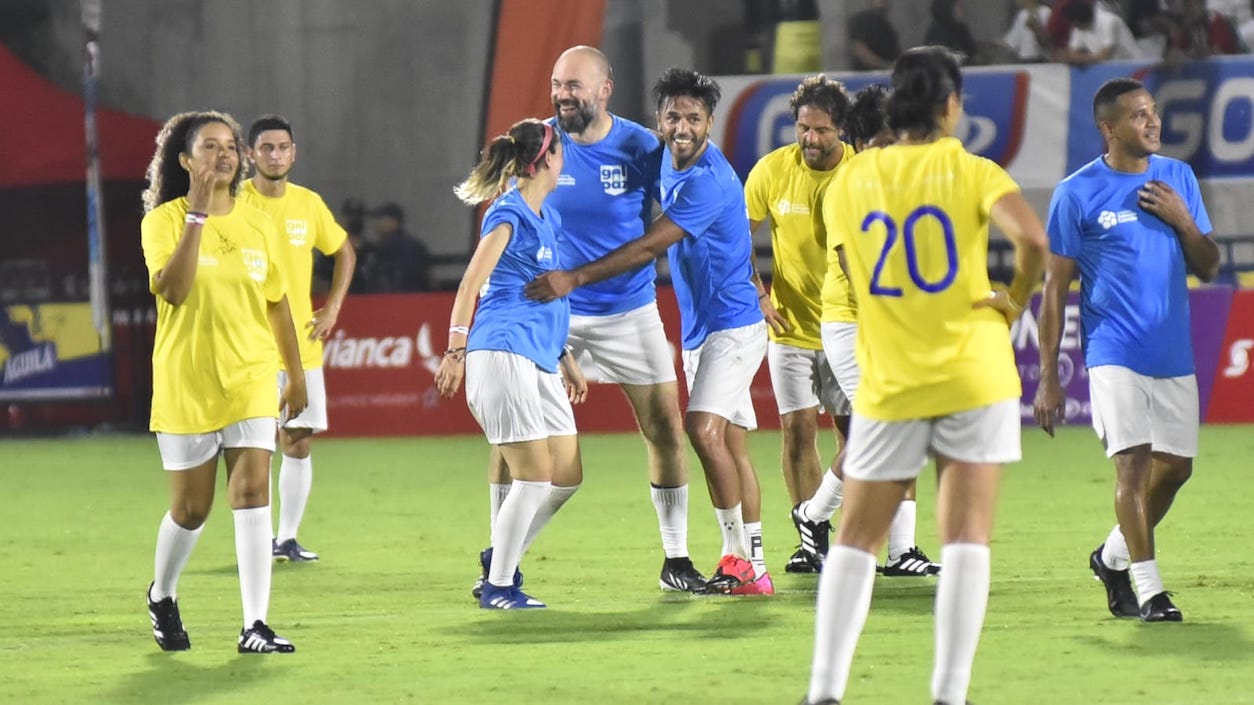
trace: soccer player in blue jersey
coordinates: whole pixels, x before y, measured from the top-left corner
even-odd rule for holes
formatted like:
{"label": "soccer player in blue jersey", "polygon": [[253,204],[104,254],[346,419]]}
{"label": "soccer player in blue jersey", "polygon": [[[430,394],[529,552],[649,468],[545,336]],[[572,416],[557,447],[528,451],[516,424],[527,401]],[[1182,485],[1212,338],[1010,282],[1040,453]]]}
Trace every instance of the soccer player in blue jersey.
{"label": "soccer player in blue jersey", "polygon": [[1040,315],[1040,381],[1034,405],[1037,422],[1052,436],[1056,419],[1061,419],[1065,402],[1057,367],[1063,312],[1068,290],[1078,266],[1081,279],[1082,344],[1089,375],[1093,425],[1116,469],[1115,511],[1118,523],[1089,559],[1091,569],[1106,588],[1109,610],[1117,617],[1138,617],[1144,622],[1181,621],[1182,615],[1166,592],[1155,559],[1154,528],[1164,518],[1181,486],[1190,478],[1198,447],[1199,401],[1191,344],[1187,273],[1209,282],[1218,272],[1219,254],[1197,180],[1188,164],[1159,155],[1161,122],[1152,96],[1138,81],[1121,77],[1104,83],[1094,96],[1092,114],[1109,150],[1062,181],[1054,192],[1047,223],[1051,251]]}
{"label": "soccer player in blue jersey", "polygon": [[[607,279],[571,292],[570,348],[590,380],[618,384],[632,407],[647,448],[650,493],[658,519],[665,558],[658,583],[663,590],[692,592],[703,588],[706,580],[690,561],[687,542],[688,474],[673,355],[658,312],[654,282],[657,271],[650,260]],[[643,234],[652,216],[663,146],[656,133],[607,111],[613,88],[612,68],[605,54],[590,46],[575,46],[563,52],[554,64],[550,89],[555,116],[547,122],[556,126],[564,148],[564,164],[557,188],[548,201],[563,219],[557,245],[563,266],[571,269],[596,259]],[[489,470],[493,507],[508,493],[508,473],[496,462]]]}
{"label": "soccer player in blue jersey", "polygon": [[563,353],[569,320],[569,305],[563,298],[541,303],[524,298],[522,289],[533,277],[560,264],[556,240],[561,218],[545,200],[555,187],[563,162],[562,144],[554,128],[532,118],[515,124],[506,134],[493,139],[469,178],[455,189],[459,198],[471,205],[496,197],[484,215],[480,241],[462,279],[450,315],[449,342],[435,379],[441,395],[451,398],[465,375],[467,402],[490,443],[496,447],[512,473],[512,489],[500,506],[493,530],[493,544],[480,559],[489,569],[480,597],[480,607],[494,609],[545,608],[545,604],[522,592],[518,565],[525,550],[554,512],[541,515],[540,508],[560,497],[559,507],[581,484],[582,470],[571,401],[581,401],[586,389],[571,357]]}
{"label": "soccer player in blue jersey", "polygon": [[750,396],[750,383],[766,352],[766,327],[751,277],[751,241],[742,184],[719,149],[707,140],[720,92],[715,81],[687,69],[668,69],[653,88],[658,122],[665,146],[660,179],[662,213],[642,236],[574,269],[549,272],[527,286],[527,296],[547,302],[574,290],[644,266],[666,251],[681,315],[685,372],[690,390],[684,428],[702,463],[715,512],[723,532],[723,556],[706,589],[713,592],[730,592],[753,585],[756,573],[749,560],[741,500],[757,501],[758,481],[746,450],[744,432],[757,426]]}

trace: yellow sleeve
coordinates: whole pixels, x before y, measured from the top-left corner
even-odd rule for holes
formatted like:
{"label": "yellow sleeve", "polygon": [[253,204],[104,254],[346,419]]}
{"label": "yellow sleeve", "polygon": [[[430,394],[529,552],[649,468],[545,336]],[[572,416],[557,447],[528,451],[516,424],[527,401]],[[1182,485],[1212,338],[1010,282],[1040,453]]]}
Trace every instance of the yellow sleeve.
{"label": "yellow sleeve", "polygon": [[769,156],[759,161],[751,170],[745,182],[745,197],[748,215],[751,222],[761,222],[769,216],[769,192],[770,170],[766,162]]}
{"label": "yellow sleeve", "polygon": [[269,302],[278,302],[283,298],[287,289],[287,281],[284,269],[280,260],[281,252],[278,246],[280,242],[280,234],[277,227],[272,218],[265,217],[259,221],[263,229],[263,239],[266,247],[267,267],[266,279],[263,284],[263,293]]}
{"label": "yellow sleeve", "polygon": [[994,204],[1004,196],[1011,193],[1016,193],[1021,190],[1019,186],[1009,174],[999,165],[987,158],[972,156],[976,162],[977,168],[971,170],[976,180],[973,186],[972,192],[982,194],[980,205],[981,215],[987,220]]}
{"label": "yellow sleeve", "polygon": [[842,170],[837,172],[821,195],[823,226],[825,233],[827,250],[831,259],[833,251],[844,244],[846,238],[840,216],[841,212],[838,205],[841,201],[839,194],[843,193],[844,186],[842,177],[846,172]]}
{"label": "yellow sleeve", "polygon": [[141,244],[145,261],[149,274],[149,288],[151,293],[157,293],[155,277],[166,265],[171,258],[176,245],[176,224],[172,222],[171,212],[169,208],[159,207],[145,215],[141,223]]}
{"label": "yellow sleeve", "polygon": [[338,251],[347,238],[347,233],[339,224],[321,197],[313,193],[313,216],[317,230],[313,246],[325,255],[330,255]]}

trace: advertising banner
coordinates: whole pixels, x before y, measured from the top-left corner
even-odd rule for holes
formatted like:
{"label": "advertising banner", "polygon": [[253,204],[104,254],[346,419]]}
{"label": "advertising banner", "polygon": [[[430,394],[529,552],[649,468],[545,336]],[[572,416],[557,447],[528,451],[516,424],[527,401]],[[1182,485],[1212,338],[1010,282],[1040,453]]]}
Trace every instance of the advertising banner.
{"label": "advertising banner", "polygon": [[1162,155],[1189,162],[1199,179],[1254,176],[1254,57],[1215,57],[1215,58],[1168,67],[1136,62],[1110,62],[1072,71],[1066,172],[1070,173],[1102,153],[1105,147],[1093,121],[1092,100],[1099,86],[1109,79],[1127,76],[1142,81],[1154,96],[1161,122]]}
{"label": "advertising banner", "polygon": [[1204,420],[1208,422],[1247,423],[1254,422],[1254,290],[1237,290],[1231,299],[1231,308],[1227,317],[1227,329],[1222,338],[1213,368],[1213,385],[1210,391],[1209,404],[1204,407]]}
{"label": "advertising banner", "polygon": [[[447,340],[448,316],[455,296],[451,293],[402,295],[352,295],[346,300],[335,331],[324,346],[324,372],[327,386],[330,435],[359,436],[477,434],[482,431],[468,410],[463,388],[451,399],[440,398],[434,381]],[[631,409],[617,385],[592,384],[586,402],[574,408],[580,432],[629,432],[637,429]],[[668,287],[658,287],[658,304],[674,355],[681,396],[681,410],[686,399],[677,341],[680,329],[674,294]],[[753,394],[760,427],[778,429],[778,415],[765,363],[754,381]]]}
{"label": "advertising banner", "polygon": [[104,352],[93,322],[91,304],[87,302],[11,304],[0,307],[0,401],[29,401],[74,399],[107,397],[111,393],[112,365],[109,355]]}
{"label": "advertising banner", "polygon": [[[975,69],[964,70],[964,107],[966,115],[957,133],[969,150],[1002,164],[1023,187],[1052,187],[1063,176],[1064,154],[1057,146],[1066,143],[1066,122],[1057,118],[1059,107],[1067,105],[1069,74],[1065,66],[1042,66]],[[717,78],[723,91],[711,137],[720,147],[743,180],[762,155],[796,140],[789,99],[804,76],[737,76]],[[874,83],[889,84],[889,75],[873,73],[833,73],[828,75],[843,82],[851,93]]]}
{"label": "advertising banner", "polygon": [[[1239,351],[1242,339],[1229,324],[1229,336],[1238,335],[1230,342],[1224,341],[1225,322],[1229,320],[1229,307],[1233,305],[1233,287],[1223,285],[1190,289],[1191,334],[1202,419],[1211,420],[1206,411],[1216,402],[1212,399],[1212,387],[1217,384],[1216,369],[1225,364],[1220,358],[1220,351],[1235,346]],[[1059,357],[1059,378],[1065,393],[1064,422],[1070,424],[1091,424],[1089,381],[1081,345],[1080,294],[1074,291],[1069,294],[1064,312]],[[1025,425],[1035,425],[1033,403],[1039,382],[1040,340],[1038,316],[1041,296],[1038,292],[1020,319],[1011,329],[1011,337],[1023,389],[1020,405],[1021,419]],[[1247,299],[1251,307],[1249,328],[1243,336],[1254,339],[1254,297]],[[1245,402],[1248,416],[1250,404]],[[1249,378],[1254,385],[1254,373]]]}

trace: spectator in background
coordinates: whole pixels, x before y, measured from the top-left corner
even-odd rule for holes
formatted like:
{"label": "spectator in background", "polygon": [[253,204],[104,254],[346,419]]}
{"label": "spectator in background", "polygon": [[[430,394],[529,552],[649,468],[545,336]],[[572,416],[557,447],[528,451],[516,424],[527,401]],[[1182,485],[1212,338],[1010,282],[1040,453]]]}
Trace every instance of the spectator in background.
{"label": "spectator in background", "polygon": [[1058,60],[1076,66],[1087,66],[1111,60],[1132,59],[1141,58],[1141,54],[1128,27],[1119,16],[1101,6],[1076,1],[1061,10],[1073,27],[1067,48],[1058,52]]}
{"label": "spectator in background", "polygon": [[869,7],[855,14],[849,19],[848,27],[852,65],[855,70],[881,70],[889,68],[894,60],[902,53],[897,32],[888,18],[891,0],[869,0]]}
{"label": "spectator in background", "polygon": [[1248,2],[1244,0],[1206,0],[1205,5],[1208,10],[1228,17],[1238,26],[1254,21],[1254,2]]}
{"label": "spectator in background", "polygon": [[1211,56],[1244,53],[1235,27],[1230,17],[1208,9],[1206,0],[1185,0],[1179,21],[1174,23],[1170,34],[1169,55],[1176,59],[1201,59]]}
{"label": "spectator in background", "polygon": [[1164,56],[1167,45],[1167,35],[1171,29],[1172,19],[1165,6],[1165,0],[1126,0],[1124,7],[1124,15],[1128,26],[1143,56],[1147,58]]}
{"label": "spectator in background", "polygon": [[1051,10],[1049,6],[1037,0],[1017,0],[1018,11],[1010,28],[1002,40],[1003,44],[1012,51],[1016,59],[1021,62],[1042,62],[1047,60],[1050,54],[1050,39],[1046,28],[1051,16]]}
{"label": "spectator in background", "polygon": [[1239,34],[1247,52],[1254,51],[1254,0],[1251,0],[1245,14],[1247,18],[1239,23]]}
{"label": "spectator in background", "polygon": [[430,253],[424,244],[404,229],[404,209],[394,202],[388,202],[370,211],[374,236],[372,242],[377,251],[376,260],[373,264],[375,280],[367,283],[369,291],[378,293],[427,291],[431,289],[429,266],[430,262]]}
{"label": "spectator in background", "polygon": [[1064,12],[1068,6],[1080,3],[1092,5],[1092,0],[1054,0],[1052,9],[1049,19],[1046,24],[1046,30],[1049,40],[1049,47],[1054,51],[1050,53],[1055,53],[1068,47],[1072,30],[1072,23]]}
{"label": "spectator in background", "polygon": [[981,63],[978,59],[979,50],[976,41],[963,17],[961,2],[957,0],[931,0],[930,11],[932,20],[925,33],[924,45],[944,46],[959,54],[963,64]]}

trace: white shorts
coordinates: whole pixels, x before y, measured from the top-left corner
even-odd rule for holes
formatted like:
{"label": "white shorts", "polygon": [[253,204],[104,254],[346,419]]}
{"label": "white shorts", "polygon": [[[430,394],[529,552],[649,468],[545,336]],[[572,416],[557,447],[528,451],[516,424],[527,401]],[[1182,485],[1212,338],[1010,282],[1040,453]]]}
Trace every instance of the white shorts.
{"label": "white shorts", "polygon": [[857,323],[830,322],[821,324],[821,338],[825,356],[842,393],[852,403],[855,398],[860,378],[860,371],[856,358]]}
{"label": "white shorts", "polygon": [[711,333],[699,348],[683,351],[684,370],[689,393],[688,412],[701,411],[715,414],[751,431],[757,427],[750,387],[767,349],[766,323],[762,321],[747,326]]}
{"label": "white shorts", "polygon": [[767,357],[773,389],[780,415],[820,406],[835,417],[850,414],[850,401],[841,390],[822,350],[813,350],[771,341],[768,345]]}
{"label": "white shorts", "polygon": [[666,337],[656,302],[652,302],[638,308],[621,313],[602,316],[571,315],[567,342],[588,381],[638,385],[649,385],[676,381],[674,351]]}
{"label": "white shorts", "polygon": [[1104,446],[1108,457],[1134,446],[1150,444],[1152,451],[1188,458],[1197,457],[1200,416],[1198,388],[1195,375],[1166,378],[1147,377],[1122,366],[1103,365],[1089,369],[1090,399],[1093,426]]}
{"label": "white shorts", "polygon": [[845,476],[867,481],[913,480],[927,463],[930,454],[938,454],[954,460],[971,463],[1004,464],[1021,460],[1021,421],[1019,413],[1019,399],[1015,398],[990,405],[935,418],[900,421],[876,421],[862,417],[855,411],[852,416],[844,466]]}
{"label": "white shorts", "polygon": [[[284,429],[310,429],[315,433],[328,430],[327,401],[325,381],[322,367],[304,371],[307,391],[308,405],[297,417],[287,419],[283,425]],[[287,382],[287,372],[281,369],[278,374],[278,387],[280,395]]]}
{"label": "white shorts", "polygon": [[465,383],[468,406],[482,428],[489,443],[495,445],[544,439],[553,436],[576,435],[576,429],[573,411],[559,374],[544,372],[533,361],[510,351],[478,350],[467,353]]}
{"label": "white shorts", "polygon": [[194,468],[216,457],[223,449],[238,448],[259,448],[274,453],[277,422],[273,417],[259,417],[242,420],[217,431],[199,434],[175,434],[156,432],[156,438],[164,470],[179,471]]}

